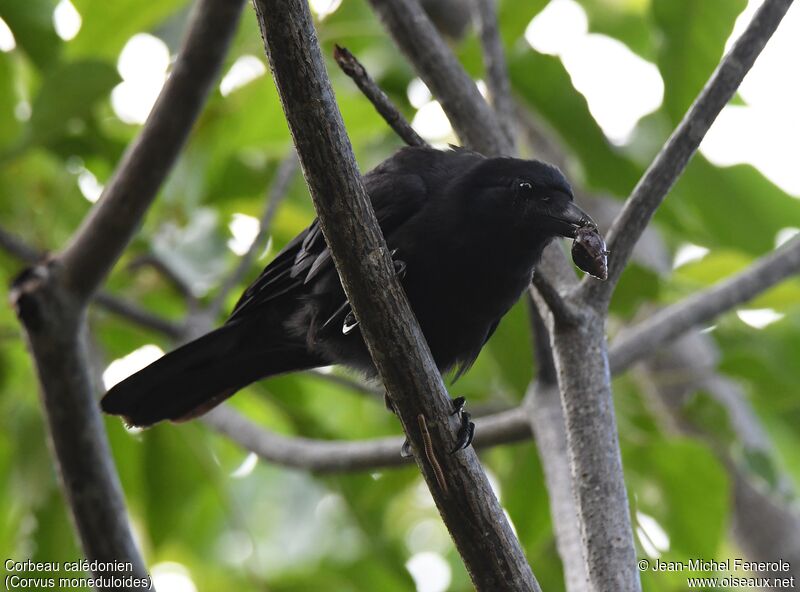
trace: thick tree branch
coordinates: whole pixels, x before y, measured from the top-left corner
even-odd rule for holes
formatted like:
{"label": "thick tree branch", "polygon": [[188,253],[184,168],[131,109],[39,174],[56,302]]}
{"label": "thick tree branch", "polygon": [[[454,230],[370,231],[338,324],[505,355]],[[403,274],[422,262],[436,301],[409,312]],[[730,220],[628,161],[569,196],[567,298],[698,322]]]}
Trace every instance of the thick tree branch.
{"label": "thick tree branch", "polygon": [[[615,420],[604,331],[607,310],[590,308],[572,292],[564,297],[579,317],[579,323],[549,323],[567,431],[570,462],[590,585],[598,590],[638,591],[640,587]],[[494,117],[464,117],[465,104],[473,114],[485,110],[485,104],[466,73],[439,37],[415,0],[370,0],[397,43],[412,62],[423,79],[439,100],[459,136],[472,147],[492,156],[510,152],[510,148]],[[563,252],[552,246],[546,252],[538,269],[545,269],[548,278],[562,278],[569,283]]]}
{"label": "thick tree branch", "polygon": [[497,117],[481,96],[474,82],[464,70],[450,50],[416,0],[369,0],[399,47],[412,63],[428,87],[440,102],[458,135],[466,145],[486,155],[511,154],[514,148],[501,132]]}
{"label": "thick tree branch", "polygon": [[632,364],[653,354],[656,350],[695,327],[711,320],[718,315],[758,295],[785,279],[800,272],[800,236],[795,238],[757,261],[740,273],[724,280],[713,286],[659,311],[637,325],[622,332],[609,350],[611,373],[621,372]]}
{"label": "thick tree branch", "polygon": [[[148,578],[147,570],[131,535],[121,488],[111,456],[105,431],[95,399],[87,354],[84,308],[63,289],[58,276],[60,269],[55,261],[26,270],[14,281],[10,296],[18,316],[25,329],[27,341],[37,367],[43,407],[47,422],[50,448],[59,473],[62,487],[87,560],[103,562],[123,561],[132,563],[132,569],[115,575]],[[97,571],[95,575],[108,575]]]}
{"label": "thick tree branch", "polygon": [[719,65],[677,128],[637,184],[611,228],[607,237],[608,247],[612,254],[609,260],[608,281],[602,282],[586,277],[582,283],[586,303],[598,305],[607,303],[622,272],[626,265],[637,242],[656,210],[684,169],[719,113],[732,97],[792,3],[792,0],[766,0],[754,16],[748,27]]}
{"label": "thick tree branch", "polygon": [[[266,461],[290,467],[324,473],[374,470],[404,465],[412,460],[401,457],[399,452],[403,442],[403,437],[390,437],[356,441],[329,441],[297,437],[288,437],[273,433],[252,422],[228,406],[222,406],[205,416],[203,421],[213,429]],[[521,407],[476,419],[476,433],[474,444],[479,449],[530,439],[530,427]]]}
{"label": "thick tree branch", "polygon": [[[225,0],[201,0],[196,8],[174,70],[140,138],[126,156],[106,190],[105,195],[61,257],[57,256],[24,271],[12,285],[11,297],[35,361],[52,450],[63,487],[87,559],[103,562],[124,561],[133,566],[127,575],[146,579],[147,573],[130,532],[120,485],[112,462],[86,354],[86,304],[129,239],[170,166],[221,63],[244,3]],[[109,575],[101,570],[96,575]]]}
{"label": "thick tree branch", "polygon": [[201,0],[197,5],[190,27],[172,71],[140,134],[127,151],[97,203],[59,257],[64,265],[64,281],[84,302],[99,286],[131,239],[181,150],[217,76],[244,4],[243,0]]}
{"label": "thick tree branch", "polygon": [[[452,408],[443,383],[392,267],[390,256],[366,195],[325,69],[306,1],[302,0],[254,0],[255,7],[276,84],[327,243],[373,359],[406,431],[433,497],[478,590],[538,590],[538,585],[472,449],[450,455],[455,443],[459,420],[450,415]],[[424,454],[419,417],[428,425],[433,444]],[[447,488],[445,492],[434,469],[436,463],[441,466]]]}
{"label": "thick tree branch", "polygon": [[529,387],[523,405],[535,441],[546,482],[552,523],[558,552],[562,562],[567,592],[589,592],[589,581],[581,538],[581,530],[576,510],[572,475],[570,469],[565,421],[558,385],[549,333],[535,303],[531,297],[530,317],[538,372],[536,379]]}
{"label": "thick tree branch", "polygon": [[336,45],[334,51],[334,58],[343,72],[353,80],[361,91],[396,134],[409,146],[426,147],[430,145],[417,133],[383,91],[371,77],[363,66],[358,60],[347,48]]}

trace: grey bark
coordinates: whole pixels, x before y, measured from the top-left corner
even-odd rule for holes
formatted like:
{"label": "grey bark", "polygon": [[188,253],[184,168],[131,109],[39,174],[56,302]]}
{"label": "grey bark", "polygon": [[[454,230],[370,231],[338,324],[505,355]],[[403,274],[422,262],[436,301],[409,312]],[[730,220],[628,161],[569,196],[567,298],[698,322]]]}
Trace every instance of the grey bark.
{"label": "grey bark", "polygon": [[[309,189],[325,236],[344,287],[372,357],[415,452],[415,457],[477,590],[539,590],[538,585],[472,449],[449,455],[455,444],[458,420],[450,415],[451,403],[426,343],[393,270],[389,254],[362,183],[325,68],[306,2],[302,0],[255,0],[255,7],[273,74]],[[429,426],[431,445],[423,446],[422,421]]]}
{"label": "grey bark", "polygon": [[85,315],[87,303],[131,237],[178,152],[221,65],[244,3],[225,0],[201,0],[196,8],[172,74],[133,149],[127,153],[101,198],[64,252],[23,272],[12,286],[11,297],[35,361],[52,450],[66,498],[87,559],[105,562],[113,560],[132,563],[131,576],[147,578],[147,571],[131,536],[119,481],[112,462],[99,409],[93,397],[95,390],[87,357]]}

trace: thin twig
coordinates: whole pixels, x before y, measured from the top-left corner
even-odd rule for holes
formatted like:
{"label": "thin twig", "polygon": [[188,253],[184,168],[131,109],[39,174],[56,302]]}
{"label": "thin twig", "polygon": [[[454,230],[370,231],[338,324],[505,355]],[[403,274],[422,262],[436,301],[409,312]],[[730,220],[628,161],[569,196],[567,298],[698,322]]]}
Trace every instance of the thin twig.
{"label": "thin twig", "polygon": [[196,298],[187,282],[159,257],[151,253],[136,256],[127,266],[130,271],[136,271],[144,267],[150,267],[167,281],[177,292],[181,296],[189,302],[196,303]]}
{"label": "thin twig", "polygon": [[384,92],[371,77],[364,67],[348,49],[335,44],[334,51],[334,59],[345,74],[350,77],[387,123],[408,146],[429,147],[428,143],[417,133]]}
{"label": "thin twig", "polygon": [[508,143],[514,152],[515,140],[514,134],[515,124],[514,108],[511,96],[511,87],[502,42],[500,35],[497,16],[497,0],[473,0],[478,23],[483,55],[484,66],[486,71],[486,80],[492,105],[497,115]]}
{"label": "thin twig", "polygon": [[621,372],[632,364],[651,355],[658,349],[693,328],[710,321],[718,315],[754,297],[787,278],[800,273],[800,236],[795,238],[757,261],[740,273],[661,310],[635,326],[622,332],[609,350],[610,367],[613,373]]}
{"label": "thin twig", "polygon": [[174,341],[180,340],[185,332],[180,324],[150,312],[130,301],[113,296],[103,291],[96,294],[92,302],[98,306],[134,324],[158,333]]}
{"label": "thin twig", "polygon": [[228,297],[233,289],[239,285],[250,269],[258,252],[262,250],[270,231],[271,224],[279,206],[287,195],[289,187],[298,167],[296,152],[292,151],[281,161],[269,189],[265,207],[260,220],[258,233],[248,250],[241,258],[238,264],[231,274],[225,279],[216,296],[208,308],[210,319],[218,316],[224,307]]}
{"label": "thin twig", "polygon": [[672,186],[681,174],[719,113],[733,96],[743,79],[774,32],[793,0],[765,0],[748,26],[722,61],[674,132],[637,184],[608,233],[608,247],[613,254],[609,264],[608,280],[604,283],[586,277],[581,284],[587,303],[607,303],[643,231]]}
{"label": "thin twig", "polygon": [[[265,429],[236,411],[230,405],[223,405],[204,416],[201,420],[213,429],[266,461],[284,466],[322,473],[335,473],[373,470],[403,466],[413,461],[409,458],[403,458],[400,454],[404,439],[400,437],[389,437],[355,441],[329,441],[299,437],[282,436]],[[526,414],[520,407],[476,419],[476,431],[473,445],[479,449],[528,440],[532,432]]]}
{"label": "thin twig", "polygon": [[457,133],[465,145],[488,156],[508,155],[513,153],[513,147],[499,130],[498,118],[481,96],[476,85],[452,53],[423,10],[417,0],[368,0],[375,10],[401,50],[415,67],[419,75],[439,101]]}
{"label": "thin twig", "polygon": [[0,227],[0,249],[4,250],[16,258],[27,263],[33,264],[43,259],[47,254],[29,245],[15,235]]}
{"label": "thin twig", "polygon": [[[94,297],[93,302],[100,307],[133,323],[162,334],[171,339],[176,340],[181,337],[183,330],[179,324],[154,314],[134,303],[102,291]],[[13,256],[27,263],[34,263],[44,260],[47,254],[29,245],[0,226],[0,249],[4,250]]]}

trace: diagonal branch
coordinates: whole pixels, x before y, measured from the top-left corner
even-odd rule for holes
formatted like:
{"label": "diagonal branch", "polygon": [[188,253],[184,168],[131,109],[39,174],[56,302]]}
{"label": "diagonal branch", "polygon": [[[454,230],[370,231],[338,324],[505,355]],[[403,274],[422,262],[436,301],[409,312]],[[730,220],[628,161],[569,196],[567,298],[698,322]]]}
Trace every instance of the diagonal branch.
{"label": "diagonal branch", "polygon": [[271,224],[279,206],[286,196],[291,182],[297,170],[298,164],[296,153],[292,150],[282,161],[269,188],[266,205],[260,220],[259,230],[248,251],[242,256],[233,272],[225,279],[216,296],[207,309],[209,318],[216,318],[221,312],[230,293],[245,277],[269,233]]}
{"label": "diagonal branch", "polygon": [[334,49],[334,59],[345,74],[350,77],[387,123],[407,145],[412,146],[426,147],[430,145],[417,133],[383,91],[371,77],[364,67],[359,61],[347,48],[336,45]]}
{"label": "diagonal branch", "polygon": [[800,273],[800,237],[796,237],[736,275],[726,279],[711,287],[663,309],[637,325],[622,332],[610,349],[609,358],[612,373],[621,372],[632,364],[649,356],[662,347],[691,329],[752,298],[791,276]]}
{"label": "diagonal branch", "polygon": [[499,130],[498,118],[481,96],[475,84],[452,53],[416,0],[369,0],[400,48],[406,55],[428,87],[440,102],[458,135],[467,146],[488,156],[510,154],[514,148]]}
{"label": "diagonal branch", "polygon": [[[453,455],[447,453],[454,448],[459,421],[452,413],[452,406],[439,373],[393,269],[390,256],[362,182],[326,72],[306,0],[255,0],[255,8],[274,78],[325,238],[373,359],[397,411],[433,497],[478,590],[539,590],[538,586],[516,538],[472,449]],[[427,425],[427,437],[423,448],[423,425]]]}
{"label": "diagonal branch", "polygon": [[656,210],[684,169],[719,113],[732,97],[792,3],[792,0],[766,0],[754,16],[750,24],[721,62],[677,128],[637,184],[608,233],[608,247],[612,254],[609,260],[608,281],[600,282],[587,277],[581,284],[586,303],[607,303],[622,272],[626,265],[637,242]]}
{"label": "diagonal branch", "polygon": [[133,236],[180,152],[217,76],[244,3],[240,0],[223,1],[201,1],[174,67],[140,134],[127,151],[97,203],[60,255],[65,269],[64,279],[76,295],[84,301],[97,289]]}

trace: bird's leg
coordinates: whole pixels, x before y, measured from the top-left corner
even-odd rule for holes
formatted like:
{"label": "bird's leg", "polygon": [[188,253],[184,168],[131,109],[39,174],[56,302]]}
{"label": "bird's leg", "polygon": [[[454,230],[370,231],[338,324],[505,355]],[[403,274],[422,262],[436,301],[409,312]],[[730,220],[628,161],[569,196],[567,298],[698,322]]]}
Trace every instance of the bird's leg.
{"label": "bird's leg", "polygon": [[[353,331],[358,326],[358,322],[351,308],[347,313],[344,318],[342,329],[342,333],[346,335]],[[391,253],[395,274],[400,279],[404,278],[406,271],[406,266],[405,262],[397,258],[398,249],[393,249]],[[350,303],[346,303],[348,308]]]}
{"label": "bird's leg", "polygon": [[461,425],[458,432],[458,439],[454,448],[451,452],[452,455],[460,450],[465,449],[472,443],[475,431],[475,425],[471,420],[471,414],[465,411],[464,408],[466,401],[465,397],[459,396],[452,400],[453,410],[452,415],[459,415],[461,421]]}
{"label": "bird's leg", "polygon": [[[461,421],[461,425],[458,432],[458,439],[454,448],[450,453],[453,454],[470,446],[474,438],[475,430],[475,424],[471,420],[471,414],[463,410],[467,400],[462,396],[452,399],[453,410],[450,415],[458,415]],[[401,457],[407,458],[412,456],[411,446],[407,437],[401,448]],[[388,396],[388,393],[384,393],[384,401],[387,408],[394,413],[396,413],[395,409]]]}

